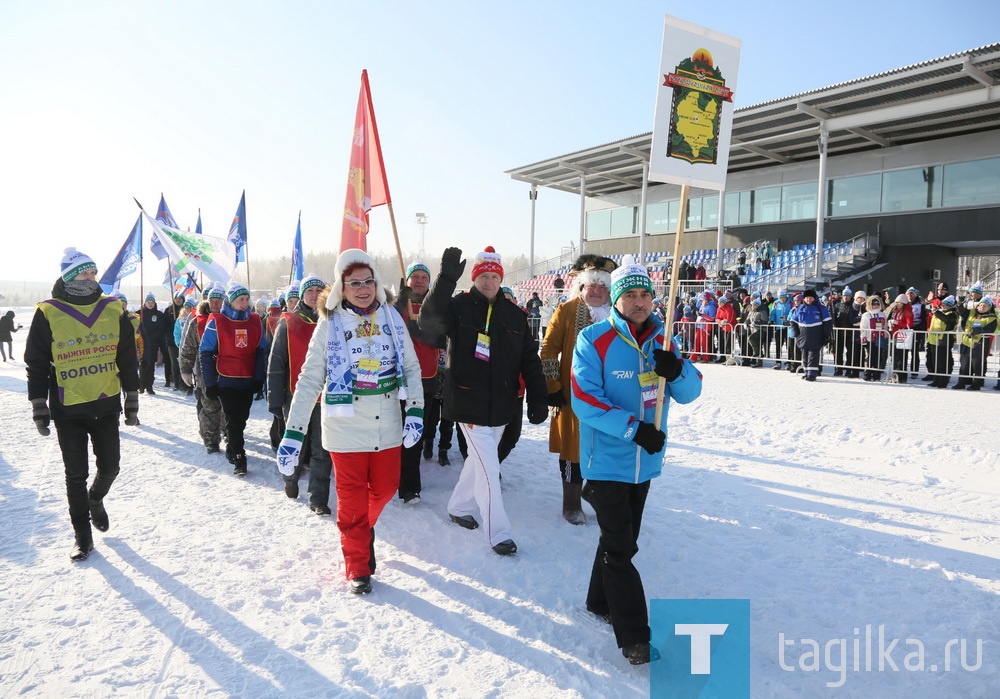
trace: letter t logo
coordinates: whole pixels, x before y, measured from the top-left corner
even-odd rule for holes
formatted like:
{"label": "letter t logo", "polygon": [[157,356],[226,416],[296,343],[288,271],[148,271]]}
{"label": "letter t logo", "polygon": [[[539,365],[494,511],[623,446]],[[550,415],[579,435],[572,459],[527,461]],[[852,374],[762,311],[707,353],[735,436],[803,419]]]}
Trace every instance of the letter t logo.
{"label": "letter t logo", "polygon": [[679,636],[691,636],[691,675],[706,675],[711,674],[711,636],[723,636],[729,625],[725,624],[675,624],[674,633]]}

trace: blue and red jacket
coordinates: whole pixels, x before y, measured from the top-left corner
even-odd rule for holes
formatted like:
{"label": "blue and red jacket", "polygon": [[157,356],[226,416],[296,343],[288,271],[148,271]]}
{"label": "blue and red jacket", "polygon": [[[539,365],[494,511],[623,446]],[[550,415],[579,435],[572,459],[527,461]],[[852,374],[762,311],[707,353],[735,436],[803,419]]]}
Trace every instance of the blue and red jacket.
{"label": "blue and red jacket", "polygon": [[[574,351],[571,377],[572,407],[580,422],[581,457],[580,464],[583,478],[634,483],[642,483],[659,475],[662,467],[663,451],[651,455],[632,441],[640,421],[655,422],[655,406],[644,406],[639,374],[653,370],[653,350],[663,346],[663,324],[655,314],[650,316],[651,328],[638,338],[633,337],[633,326],[614,309],[608,319],[589,326],[580,332]],[[689,360],[682,360],[682,370],[677,379],[666,384],[664,406],[659,427],[665,434],[670,398],[683,405],[701,396],[703,376]]]}
{"label": "blue and red jacket", "polygon": [[[263,385],[266,375],[269,342],[262,330],[258,317],[250,310],[239,312],[234,310],[226,300],[220,314],[212,314],[207,323],[199,346],[201,370],[205,388],[215,386],[245,390],[254,390],[254,382]],[[235,360],[239,365],[238,375],[221,375],[216,361],[221,357],[231,366]],[[246,325],[246,333],[236,338],[227,320]],[[248,341],[250,346],[239,349],[248,351],[234,352],[238,345]],[[222,323],[217,323],[216,316],[222,316]],[[219,333],[221,329],[224,335],[220,340]]]}

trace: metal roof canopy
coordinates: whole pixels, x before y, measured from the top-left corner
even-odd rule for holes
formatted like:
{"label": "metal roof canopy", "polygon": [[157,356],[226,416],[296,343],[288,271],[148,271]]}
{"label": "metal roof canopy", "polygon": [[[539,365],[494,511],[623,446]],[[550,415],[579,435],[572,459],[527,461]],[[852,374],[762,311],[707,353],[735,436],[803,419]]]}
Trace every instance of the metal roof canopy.
{"label": "metal roof canopy", "polygon": [[[827,156],[837,156],[991,130],[1000,126],[1000,44],[993,44],[859,79],[735,110],[728,168],[730,174],[774,165],[810,161],[819,159],[818,139],[822,130],[828,132]],[[593,197],[641,189],[643,181],[643,163],[650,158],[652,132],[646,133],[505,171],[514,179],[580,195],[581,179],[585,180],[586,196]]]}

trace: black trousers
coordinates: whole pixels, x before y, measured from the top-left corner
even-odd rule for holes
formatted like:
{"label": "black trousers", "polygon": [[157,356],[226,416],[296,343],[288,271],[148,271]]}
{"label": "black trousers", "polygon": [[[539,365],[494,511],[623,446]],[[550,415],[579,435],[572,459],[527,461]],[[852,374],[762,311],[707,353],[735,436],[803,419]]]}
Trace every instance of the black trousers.
{"label": "black trousers", "polygon": [[[327,505],[330,497],[331,478],[333,465],[331,455],[322,445],[322,407],[318,402],[314,407],[303,442],[298,465],[295,474],[295,481],[306,468],[309,474],[308,489],[310,506]],[[288,476],[285,481],[292,480]]]}
{"label": "black trousers", "polygon": [[226,421],[226,432],[228,440],[226,450],[227,457],[234,457],[245,452],[245,443],[244,432],[254,400],[254,393],[249,389],[218,387],[218,394]]}
{"label": "black trousers", "polygon": [[64,463],[67,496],[71,521],[75,532],[87,536],[91,535],[89,500],[87,484],[89,472],[88,438],[95,457],[97,473],[91,490],[95,500],[104,499],[120,471],[119,414],[111,413],[97,418],[83,417],[59,417],[54,422]]}
{"label": "black trousers", "polygon": [[415,494],[419,494],[421,490],[421,483],[420,466],[425,436],[410,448],[401,447],[401,461],[400,476],[398,492],[401,499]]}
{"label": "black trousers", "polygon": [[595,613],[610,613],[618,647],[651,640],[644,589],[639,573],[631,561],[638,550],[637,541],[649,485],[648,481],[640,484],[589,480],[592,491],[590,501],[595,510],[600,531],[600,536],[587,595],[587,608]]}

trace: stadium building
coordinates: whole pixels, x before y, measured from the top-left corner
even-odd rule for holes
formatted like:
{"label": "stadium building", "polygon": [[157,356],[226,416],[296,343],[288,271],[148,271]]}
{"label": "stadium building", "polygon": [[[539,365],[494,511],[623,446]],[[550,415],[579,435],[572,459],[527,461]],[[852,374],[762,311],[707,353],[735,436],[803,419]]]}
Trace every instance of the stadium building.
{"label": "stadium building", "polygon": [[[691,188],[682,244],[683,259],[704,263],[711,278],[721,270],[735,268],[737,250],[767,240],[776,250],[770,273],[746,276],[744,285],[773,290],[849,285],[869,291],[902,290],[912,285],[925,292],[939,278],[958,290],[971,283],[959,258],[1000,253],[1000,46],[993,44],[862,78],[735,110],[725,192]],[[616,257],[641,251],[656,277],[662,277],[674,247],[681,187],[646,181],[653,133],[646,133],[511,169],[507,174],[532,186],[532,200],[540,186],[580,195],[579,250]],[[987,285],[997,287],[995,272]],[[536,267],[532,272],[560,272]]]}

